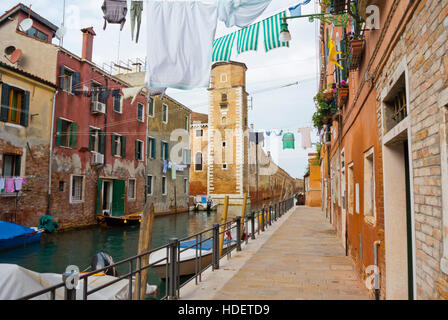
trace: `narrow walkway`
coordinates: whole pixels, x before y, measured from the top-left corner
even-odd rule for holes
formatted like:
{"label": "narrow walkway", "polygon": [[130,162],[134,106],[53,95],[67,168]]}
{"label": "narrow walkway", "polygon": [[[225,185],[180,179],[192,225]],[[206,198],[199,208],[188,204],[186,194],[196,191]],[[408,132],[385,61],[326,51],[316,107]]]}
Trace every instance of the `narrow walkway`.
{"label": "narrow walkway", "polygon": [[[345,256],[345,252],[331,225],[327,222],[319,209],[304,207],[296,207],[278,221],[266,232],[253,241],[239,253],[234,254],[230,260],[222,259],[223,264],[221,268],[204,276],[203,281],[197,286],[193,284],[182,293],[180,299],[255,300],[271,299],[276,300],[325,300],[329,299],[342,300],[352,300],[369,299],[368,291],[356,275],[352,260]],[[263,243],[255,245],[259,241]]]}

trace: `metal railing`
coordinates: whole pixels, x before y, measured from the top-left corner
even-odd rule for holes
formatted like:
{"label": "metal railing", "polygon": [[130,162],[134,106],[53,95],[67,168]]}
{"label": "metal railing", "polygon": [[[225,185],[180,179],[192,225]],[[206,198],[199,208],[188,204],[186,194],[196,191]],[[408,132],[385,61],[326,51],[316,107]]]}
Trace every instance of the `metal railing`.
{"label": "metal railing", "polygon": [[[175,300],[180,298],[180,289],[191,281],[195,280],[196,286],[202,279],[202,273],[211,267],[213,271],[219,269],[220,260],[225,257],[230,258],[234,250],[241,251],[243,242],[248,245],[249,238],[254,241],[257,236],[268,228],[294,206],[294,198],[289,199],[266,207],[260,210],[252,212],[243,219],[239,217],[222,224],[214,224],[212,228],[200,232],[182,239],[171,238],[168,244],[118,262],[103,268],[79,275],[78,283],[83,283],[81,300],[87,300],[89,296],[114,284],[121,281],[128,281],[128,288],[127,299],[134,300],[134,293],[137,299],[141,300],[141,281],[142,271],[151,268],[159,268],[159,273],[165,264],[165,295],[161,299]],[[27,300],[46,295],[51,300],[55,300],[57,290],[63,291],[64,300],[77,300],[78,289],[74,287],[74,273],[64,273],[60,283],[20,298],[20,300]],[[89,278],[101,273],[105,273],[109,270],[128,264],[128,272],[104,284],[88,289]],[[181,254],[191,249],[195,249],[195,256],[188,260],[194,259],[194,273],[191,277],[180,283],[182,263]],[[142,265],[143,259],[156,252],[160,254],[163,250],[167,251],[165,257]],[[209,246],[211,241],[211,249],[203,250],[205,245]],[[222,254],[220,254],[220,239],[222,239]],[[191,245],[184,245],[188,241],[193,241]],[[135,281],[137,293],[133,291]],[[231,236],[234,229],[235,239]]]}

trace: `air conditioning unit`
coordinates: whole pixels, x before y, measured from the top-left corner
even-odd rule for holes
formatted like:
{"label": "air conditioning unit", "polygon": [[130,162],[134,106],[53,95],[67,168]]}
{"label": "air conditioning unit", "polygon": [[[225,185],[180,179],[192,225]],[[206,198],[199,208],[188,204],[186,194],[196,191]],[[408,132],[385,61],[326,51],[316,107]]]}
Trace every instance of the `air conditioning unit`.
{"label": "air conditioning unit", "polygon": [[100,153],[94,152],[92,155],[92,164],[95,165],[99,165],[104,164],[104,155]]}
{"label": "air conditioning unit", "polygon": [[92,101],[91,104],[91,112],[94,113],[102,113],[104,114],[106,110],[106,105],[103,103],[96,101]]}

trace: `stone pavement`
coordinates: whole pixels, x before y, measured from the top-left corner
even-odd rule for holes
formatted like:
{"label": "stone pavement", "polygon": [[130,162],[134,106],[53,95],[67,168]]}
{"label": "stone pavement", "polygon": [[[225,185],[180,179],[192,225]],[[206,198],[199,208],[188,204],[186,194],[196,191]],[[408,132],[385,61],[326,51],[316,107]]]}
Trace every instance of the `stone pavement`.
{"label": "stone pavement", "polygon": [[225,300],[229,299],[236,300],[360,300],[369,299],[369,294],[364,284],[355,273],[354,265],[350,258],[345,256],[345,251],[333,228],[325,219],[320,209],[305,207],[295,207],[283,216],[263,233],[243,247],[243,251],[233,253],[230,259],[222,258],[220,264],[220,269],[212,272],[210,268],[203,274],[202,281],[197,286],[193,281],[180,290],[180,299],[193,300]]}

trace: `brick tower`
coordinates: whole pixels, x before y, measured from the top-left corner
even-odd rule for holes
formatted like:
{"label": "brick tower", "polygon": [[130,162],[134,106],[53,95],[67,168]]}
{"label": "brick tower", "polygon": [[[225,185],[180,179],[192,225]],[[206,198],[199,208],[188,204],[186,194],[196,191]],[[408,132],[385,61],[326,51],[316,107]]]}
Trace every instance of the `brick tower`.
{"label": "brick tower", "polygon": [[244,194],[249,192],[248,166],[248,119],[246,81],[246,72],[247,68],[245,64],[236,62],[219,62],[212,65],[211,82],[209,93],[209,135],[207,188],[208,194],[213,200],[219,204],[218,213],[222,211],[225,195],[230,196],[228,218],[232,218],[241,214],[241,206],[243,202]]}

